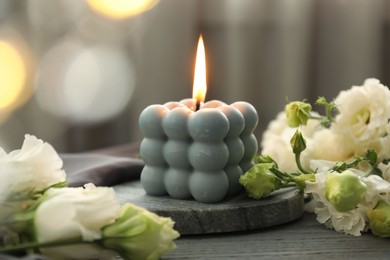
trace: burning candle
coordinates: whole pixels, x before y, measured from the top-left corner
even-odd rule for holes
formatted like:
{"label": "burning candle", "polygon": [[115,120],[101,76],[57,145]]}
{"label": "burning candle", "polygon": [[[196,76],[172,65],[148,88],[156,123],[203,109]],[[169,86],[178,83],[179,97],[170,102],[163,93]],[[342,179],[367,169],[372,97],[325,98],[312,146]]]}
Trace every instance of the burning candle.
{"label": "burning candle", "polygon": [[194,199],[201,202],[212,203],[221,201],[227,196],[235,195],[240,192],[239,177],[253,166],[252,159],[257,152],[258,144],[253,132],[258,122],[258,116],[256,110],[251,104],[241,101],[228,105],[221,101],[215,100],[204,103],[206,92],[206,68],[204,47],[202,38],[200,37],[197,54],[195,71],[193,97],[192,99],[185,99],[178,102],[169,102],[162,105],[151,105],[144,109],[139,118],[139,124],[144,137],[140,149],[141,156],[145,162],[145,166],[141,174],[141,183],[147,194],[155,196],[168,195],[177,199]]}

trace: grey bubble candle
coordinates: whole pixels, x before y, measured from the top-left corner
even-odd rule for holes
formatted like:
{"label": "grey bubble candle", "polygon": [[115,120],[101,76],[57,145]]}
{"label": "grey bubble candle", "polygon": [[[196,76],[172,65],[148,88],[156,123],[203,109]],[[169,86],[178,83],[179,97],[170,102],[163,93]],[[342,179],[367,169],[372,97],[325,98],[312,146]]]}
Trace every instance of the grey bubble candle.
{"label": "grey bubble candle", "polygon": [[[252,160],[257,152],[258,144],[253,132],[258,124],[258,115],[255,108],[249,103],[240,101],[229,105],[217,100],[202,103],[206,94],[205,83],[205,67],[204,75],[200,76],[201,81],[197,83],[198,60],[200,47],[198,45],[198,51],[195,74],[193,99],[185,99],[179,102],[169,102],[163,105],[151,105],[143,110],[139,118],[139,125],[144,137],[140,147],[140,154],[146,165],[141,174],[141,183],[146,193],[155,196],[161,196],[168,195],[176,199],[194,199],[201,202],[214,203],[222,201],[225,197],[234,195],[242,191],[239,182],[239,177],[253,166]],[[204,86],[202,89],[196,86]]]}

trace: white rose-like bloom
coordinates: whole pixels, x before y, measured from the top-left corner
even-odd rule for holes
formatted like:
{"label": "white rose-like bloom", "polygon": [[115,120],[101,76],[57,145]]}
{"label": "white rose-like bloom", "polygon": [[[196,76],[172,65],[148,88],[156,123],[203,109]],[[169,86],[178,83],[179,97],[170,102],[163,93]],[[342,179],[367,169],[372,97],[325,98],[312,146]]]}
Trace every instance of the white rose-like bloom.
{"label": "white rose-like bloom", "polygon": [[50,144],[46,143],[32,135],[25,135],[25,139],[20,150],[15,150],[8,154],[7,154],[2,150],[0,150],[0,203],[4,202],[10,194],[19,193],[25,191],[36,191],[43,190],[52,185],[65,181],[66,175],[62,168],[63,164],[62,160],[54,149]]}
{"label": "white rose-like bloom", "polygon": [[307,181],[306,184],[305,193],[311,193],[315,201],[315,207],[314,211],[317,216],[317,220],[328,228],[332,228],[338,232],[352,235],[356,236],[360,236],[362,231],[366,229],[366,217],[365,213],[367,209],[364,205],[358,204],[357,208],[346,212],[341,212],[337,211],[331,203],[326,199],[325,194],[325,185],[326,177],[329,172],[327,171],[321,171],[316,174],[316,182],[311,182]]}
{"label": "white rose-like bloom", "polygon": [[321,129],[314,134],[310,147],[308,147],[308,153],[310,153],[312,159],[319,160],[326,160],[334,162],[339,161],[347,161],[353,157],[354,153],[354,149],[346,139],[341,136],[336,134],[329,129]]}
{"label": "white rose-like bloom", "polygon": [[366,201],[371,204],[372,204],[370,208],[374,208],[379,200],[383,200],[388,204],[390,205],[390,183],[382,178],[376,175],[371,175],[362,179],[363,181],[367,186],[369,191],[366,196]]}
{"label": "white rose-like bloom", "polygon": [[[105,226],[114,222],[119,215],[120,211],[120,205],[115,196],[115,192],[112,188],[104,187],[96,187],[92,184],[88,184],[83,188],[51,188],[45,194],[46,197],[38,207],[35,213],[35,231],[38,242],[42,243],[80,238],[83,241],[91,241],[101,239],[102,235],[101,229]],[[101,256],[107,252],[93,245],[77,245],[48,248],[41,249],[45,255],[65,258],[86,259],[98,257],[100,259],[106,259]],[[108,252],[110,256],[114,253]]]}
{"label": "white rose-like bloom", "polygon": [[387,181],[388,182],[390,182],[390,163],[388,164],[380,163],[378,166],[378,168],[382,171],[382,175],[383,179]]}
{"label": "white rose-like bloom", "polygon": [[[366,231],[368,229],[366,211],[374,208],[379,200],[383,200],[388,203],[390,203],[390,183],[378,176],[372,175],[361,179],[366,185],[366,192],[362,201],[357,205],[355,209],[345,212],[339,212],[334,207],[325,197],[325,186],[326,176],[330,173],[329,169],[334,165],[334,162],[319,160],[312,160],[310,164],[312,169],[318,171],[315,182],[306,181],[306,185],[305,193],[310,193],[313,195],[315,202],[315,207],[314,211],[317,215],[317,220],[321,223],[325,224],[328,228],[332,228],[339,232],[356,236],[360,236],[362,231]],[[354,172],[357,176],[363,176],[366,174],[359,170],[350,168],[350,171]]]}
{"label": "white rose-like bloom", "polygon": [[[296,130],[296,129],[288,127],[286,116],[284,112],[280,112],[274,120],[270,122],[262,137],[261,144],[262,149],[261,154],[267,155],[271,156],[278,164],[280,170],[287,172],[294,172],[298,170],[295,161],[295,156],[291,147],[290,141]],[[315,133],[324,128],[315,120],[308,120],[307,125],[299,128],[306,141],[307,146],[307,150],[303,151],[301,155],[302,165],[306,168],[311,157],[309,152],[311,144],[311,139]],[[312,112],[312,116],[318,116],[318,113]]]}
{"label": "white rose-like bloom", "polygon": [[[346,91],[341,91],[334,101],[340,112],[332,125],[332,131],[346,139],[355,149],[355,155],[364,155],[368,149],[374,149],[379,153],[379,158],[382,158],[386,155],[382,155],[382,148],[389,144],[389,137],[384,137],[389,131],[389,126],[388,121],[390,117],[390,90],[379,82],[377,79],[367,79],[362,86],[354,86],[350,89]],[[388,153],[388,151],[383,152]]]}

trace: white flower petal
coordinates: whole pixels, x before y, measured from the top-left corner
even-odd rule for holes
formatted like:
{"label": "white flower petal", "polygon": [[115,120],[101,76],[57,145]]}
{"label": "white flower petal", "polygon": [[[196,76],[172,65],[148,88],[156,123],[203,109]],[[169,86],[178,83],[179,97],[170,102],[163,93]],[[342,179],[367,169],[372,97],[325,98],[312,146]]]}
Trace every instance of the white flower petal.
{"label": "white flower petal", "polygon": [[358,236],[366,229],[366,218],[365,213],[368,207],[366,206],[358,204],[357,208],[346,212],[339,212],[334,207],[325,197],[325,183],[326,177],[330,172],[328,171],[330,167],[334,165],[334,163],[328,161],[318,160],[316,161],[312,161],[312,166],[320,170],[316,175],[316,182],[306,182],[305,193],[311,193],[317,201],[317,205],[314,211],[316,213],[318,221],[326,225],[326,227],[331,228],[339,232],[351,235]]}
{"label": "white flower petal", "polygon": [[381,159],[383,149],[388,149],[385,145],[390,143],[390,138],[386,135],[389,131],[388,119],[390,118],[390,90],[379,82],[377,79],[367,79],[362,86],[354,86],[350,89],[342,92],[336,97],[335,102],[340,112],[330,130],[341,137],[345,143],[350,143],[354,150],[354,155],[364,155],[368,149],[375,149],[379,154]]}
{"label": "white flower petal", "polygon": [[37,191],[45,189],[52,185],[65,181],[66,175],[63,169],[62,170],[63,163],[60,157],[51,145],[42,141],[34,136],[26,135],[21,149],[13,151],[7,155],[1,149],[0,154],[0,201],[7,199],[9,195],[29,191]]}
{"label": "white flower petal", "polygon": [[316,208],[314,212],[317,214],[317,218],[318,222],[322,223],[323,224],[325,223],[330,219],[331,215],[329,213],[328,209],[325,207],[320,207]]}
{"label": "white flower petal", "polygon": [[[390,162],[389,164],[385,164],[381,163],[378,166],[378,168],[382,171],[383,179],[389,182],[390,182]],[[390,152],[388,153],[387,153],[390,158]]]}
{"label": "white flower petal", "polygon": [[82,237],[84,241],[90,241],[101,238],[101,228],[106,225],[111,223],[119,216],[120,205],[116,199],[114,189],[105,187],[95,187],[88,184],[87,188],[71,188],[49,189],[46,193],[47,197],[40,205],[36,211],[35,220],[35,224],[38,241],[42,242],[55,241],[61,239]]}

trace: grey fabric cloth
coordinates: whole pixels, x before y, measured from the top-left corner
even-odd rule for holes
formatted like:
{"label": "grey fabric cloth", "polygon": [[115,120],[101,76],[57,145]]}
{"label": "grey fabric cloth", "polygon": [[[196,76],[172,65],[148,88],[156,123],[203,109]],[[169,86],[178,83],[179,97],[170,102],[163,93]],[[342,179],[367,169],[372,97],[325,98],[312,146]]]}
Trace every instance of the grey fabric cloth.
{"label": "grey fabric cloth", "polygon": [[81,186],[87,183],[92,183],[98,186],[113,186],[117,184],[134,180],[139,178],[144,164],[142,160],[133,158],[121,157],[99,154],[89,153],[91,154],[62,154],[60,155],[64,162],[64,168],[67,174],[68,186],[73,187]]}

